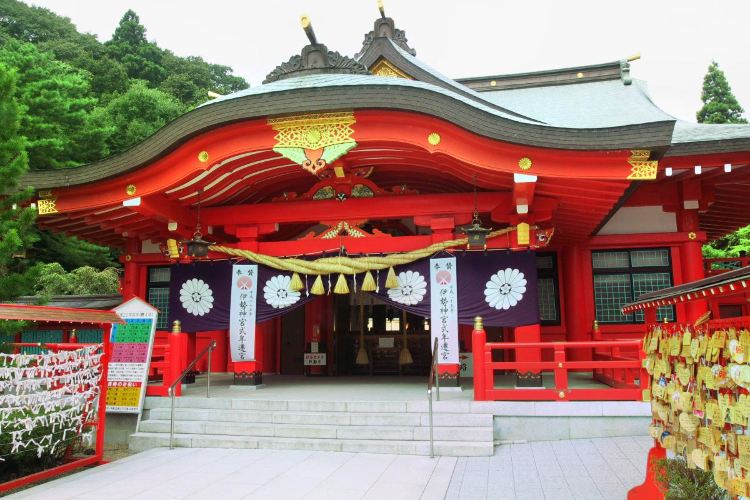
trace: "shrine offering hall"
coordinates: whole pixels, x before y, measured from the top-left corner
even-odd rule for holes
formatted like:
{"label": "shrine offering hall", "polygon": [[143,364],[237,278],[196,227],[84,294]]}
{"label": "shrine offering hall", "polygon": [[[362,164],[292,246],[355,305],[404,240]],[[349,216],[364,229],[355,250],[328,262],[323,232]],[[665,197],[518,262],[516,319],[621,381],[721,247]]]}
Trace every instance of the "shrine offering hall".
{"label": "shrine offering hall", "polygon": [[[623,313],[622,307],[645,294],[705,277],[716,270],[702,259],[701,245],[750,221],[750,126],[692,124],[671,117],[651,102],[644,83],[630,76],[635,59],[531,73],[450,79],[421,61],[403,32],[383,13],[365,37],[360,51],[349,58],[325,46],[304,17],[307,46],[271,71],[261,85],[217,98],[190,111],[122,154],[73,169],[28,173],[22,184],[36,187],[40,226],[122,250],[124,300],[139,296],[159,310],[151,376],[157,378],[173,366],[179,371],[212,341],[211,371],[231,373],[231,385],[260,385],[269,374],[323,377],[427,376],[435,355],[441,386],[458,386],[472,377],[473,330],[483,327],[488,343],[586,342],[640,339],[646,333],[643,311]],[[483,362],[507,363],[497,374],[513,378],[508,389],[543,386],[541,363],[557,359],[551,348],[500,348]],[[602,372],[594,399],[638,399],[634,380]],[[659,305],[656,320],[693,322],[710,309],[704,300]],[[748,302],[741,296],[710,304],[714,319],[748,314]],[[565,351],[566,361],[586,363],[598,359],[594,348],[579,345]],[[184,353],[164,348],[173,334],[184,337]],[[566,388],[522,397],[571,398]],[[490,388],[479,399],[501,399]],[[637,360],[635,346],[621,355]],[[593,372],[582,364],[570,372]],[[195,369],[207,371],[206,358]]]}

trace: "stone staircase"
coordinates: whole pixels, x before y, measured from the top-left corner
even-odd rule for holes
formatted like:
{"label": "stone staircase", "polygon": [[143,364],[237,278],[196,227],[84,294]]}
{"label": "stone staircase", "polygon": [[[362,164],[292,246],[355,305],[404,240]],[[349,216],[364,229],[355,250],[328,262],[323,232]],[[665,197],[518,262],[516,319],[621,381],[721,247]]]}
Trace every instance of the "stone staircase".
{"label": "stone staircase", "polygon": [[[375,402],[363,401],[310,401],[191,397],[178,399],[175,414],[175,447],[258,448],[430,455],[428,401],[400,401]],[[435,454],[443,456],[491,456],[493,452],[493,415],[484,413],[471,413],[466,401],[441,401],[434,403],[434,438]],[[143,417],[137,430],[129,439],[129,449],[136,451],[169,445],[170,399],[148,397],[145,404]]]}

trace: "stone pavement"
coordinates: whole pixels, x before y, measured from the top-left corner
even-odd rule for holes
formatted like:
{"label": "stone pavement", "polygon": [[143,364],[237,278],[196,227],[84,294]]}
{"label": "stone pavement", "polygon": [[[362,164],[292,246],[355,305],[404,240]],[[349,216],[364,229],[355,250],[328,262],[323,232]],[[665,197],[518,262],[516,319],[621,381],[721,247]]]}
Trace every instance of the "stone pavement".
{"label": "stone pavement", "polygon": [[112,463],[67,476],[11,495],[8,499],[105,499],[270,499],[275,500],[298,499],[367,499],[406,500],[511,498],[524,499],[625,499],[627,489],[643,481],[646,456],[651,439],[645,438],[610,438],[529,443],[498,446],[493,457],[463,458],[442,457],[437,459],[420,456],[285,450],[180,448],[173,450],[162,448],[149,450]]}
{"label": "stone pavement", "polygon": [[497,446],[493,457],[463,457],[458,459],[446,497],[447,500],[512,499],[580,500],[625,499],[630,488],[642,483],[644,479],[647,453],[652,445],[652,439],[647,437],[623,437],[533,442]]}

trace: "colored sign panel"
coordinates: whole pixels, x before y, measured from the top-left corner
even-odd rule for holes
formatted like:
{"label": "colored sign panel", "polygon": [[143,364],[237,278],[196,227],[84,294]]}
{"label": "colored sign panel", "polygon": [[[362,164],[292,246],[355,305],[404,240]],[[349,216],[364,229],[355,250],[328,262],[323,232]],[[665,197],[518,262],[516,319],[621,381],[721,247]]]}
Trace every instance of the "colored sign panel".
{"label": "colored sign panel", "polygon": [[431,345],[434,341],[434,338],[438,337],[438,363],[443,364],[458,364],[458,311],[456,261],[454,257],[430,259],[431,327]]}
{"label": "colored sign panel", "polygon": [[154,307],[138,298],[134,298],[113,309],[127,323],[113,325],[111,333],[111,356],[109,364],[106,405],[107,412],[139,414],[142,408],[146,390],[148,371],[153,344],[158,312]]}
{"label": "colored sign panel", "polygon": [[232,270],[229,331],[232,362],[251,361],[255,359],[255,336],[258,269],[258,265],[233,265]]}

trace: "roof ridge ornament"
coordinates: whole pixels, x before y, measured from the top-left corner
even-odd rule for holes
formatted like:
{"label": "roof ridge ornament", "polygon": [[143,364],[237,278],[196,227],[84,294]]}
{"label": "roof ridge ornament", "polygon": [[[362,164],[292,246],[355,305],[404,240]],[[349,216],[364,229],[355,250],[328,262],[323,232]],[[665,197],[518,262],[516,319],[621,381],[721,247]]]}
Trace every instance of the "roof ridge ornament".
{"label": "roof ridge ornament", "polygon": [[632,85],[632,78],[630,74],[630,62],[632,62],[641,59],[641,53],[637,53],[625,59],[619,61],[620,65],[620,76],[622,81],[624,85]]}
{"label": "roof ridge ornament", "polygon": [[396,28],[394,20],[390,17],[386,17],[384,7],[382,0],[378,0],[377,5],[381,17],[375,20],[373,30],[365,34],[362,48],[358,53],[354,55],[355,60],[361,58],[367,51],[376,38],[382,38],[384,37],[389,39],[398,46],[413,56],[416,56],[416,50],[410,47],[404,31]]}
{"label": "roof ridge ornament", "polygon": [[304,75],[333,73],[344,74],[370,74],[362,64],[351,58],[334,51],[329,51],[325,45],[318,42],[308,15],[303,15],[300,20],[303,29],[310,43],[303,48],[300,55],[294,55],[288,61],[281,64],[268,74],[263,82],[265,84],[280,80]]}

